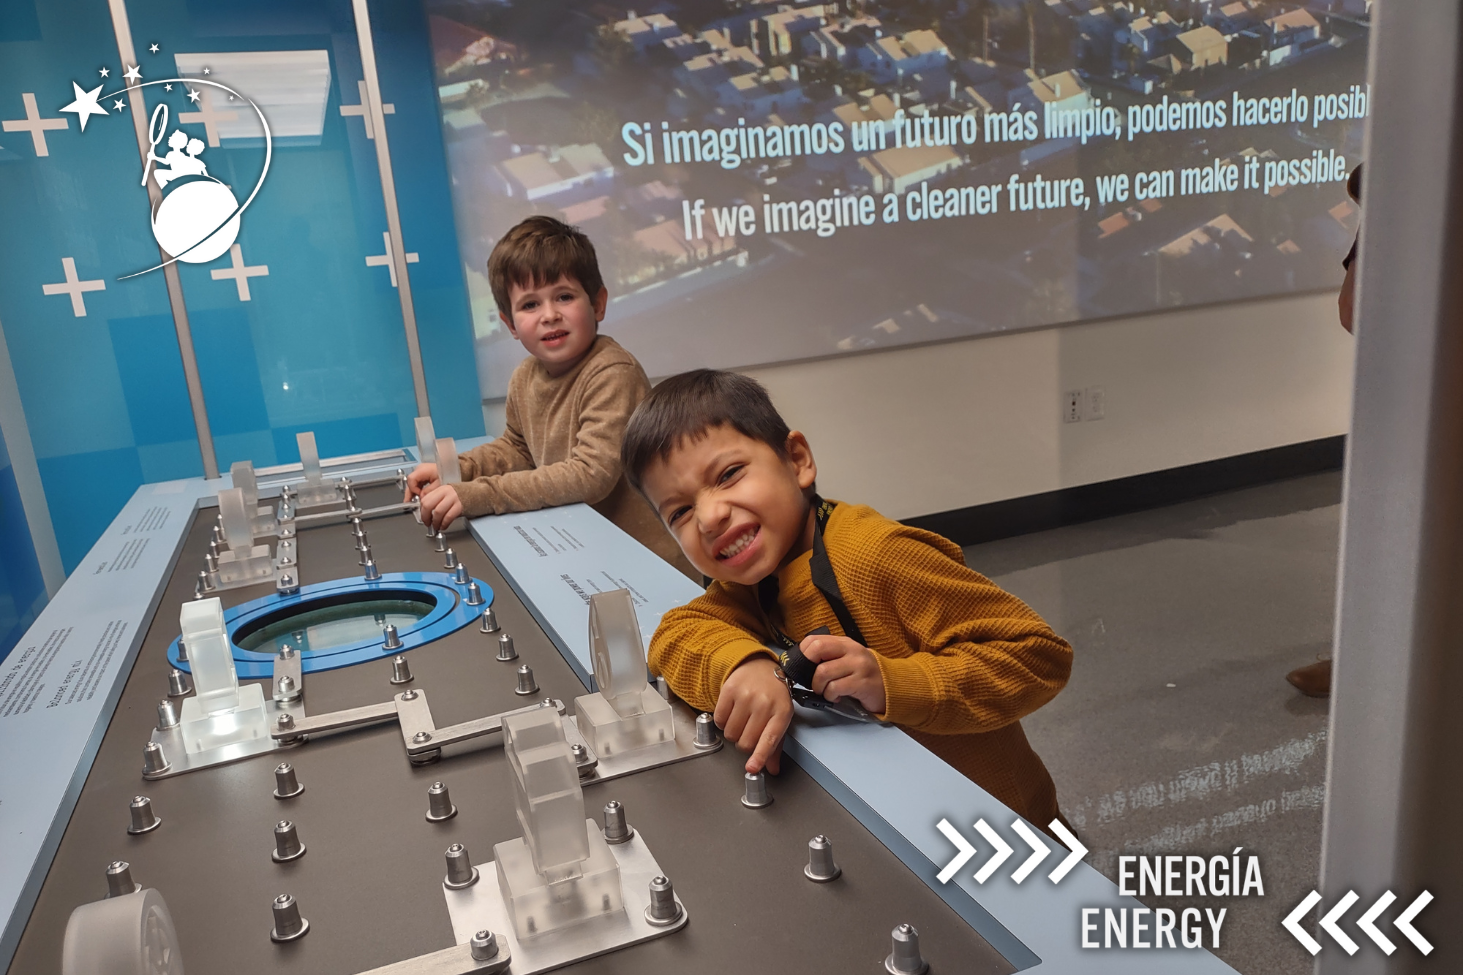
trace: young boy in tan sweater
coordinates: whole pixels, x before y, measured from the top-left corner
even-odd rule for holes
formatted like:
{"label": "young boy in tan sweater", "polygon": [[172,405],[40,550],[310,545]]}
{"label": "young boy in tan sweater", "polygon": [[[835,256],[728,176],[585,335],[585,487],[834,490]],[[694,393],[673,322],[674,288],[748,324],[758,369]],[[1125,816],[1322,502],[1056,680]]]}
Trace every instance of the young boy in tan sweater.
{"label": "young boy in tan sweater", "polygon": [[511,375],[507,397],[505,431],[498,439],[459,455],[461,484],[442,484],[435,464],[420,464],[407,478],[406,501],[419,496],[422,522],[441,529],[463,514],[471,517],[584,502],[691,577],[700,581],[641,496],[628,486],[620,470],[620,444],[628,417],[650,390],[650,382],[637,360],[610,337],[597,333],[609,300],[592,243],[582,232],[548,216],[533,216],[516,225],[496,245],[488,261],[489,280],[503,323],[530,354]]}
{"label": "young boy in tan sweater", "polygon": [[1068,680],[1072,650],[1032,609],[965,565],[960,548],[938,535],[901,525],[864,506],[824,501],[815,494],[816,465],[805,435],[789,429],[759,383],[732,373],[700,370],[666,379],[639,405],[626,430],[622,453],[626,477],[643,493],[696,569],[715,580],[705,594],[665,614],[648,648],[649,666],[692,706],[714,712],[714,721],[749,757],[747,772],[778,771],[781,743],[793,715],[790,678],[832,702],[855,699],[871,716],[898,726],[1042,830],[1060,817],[1053,780],[1024,735],[1019,719],[1052,699]]}

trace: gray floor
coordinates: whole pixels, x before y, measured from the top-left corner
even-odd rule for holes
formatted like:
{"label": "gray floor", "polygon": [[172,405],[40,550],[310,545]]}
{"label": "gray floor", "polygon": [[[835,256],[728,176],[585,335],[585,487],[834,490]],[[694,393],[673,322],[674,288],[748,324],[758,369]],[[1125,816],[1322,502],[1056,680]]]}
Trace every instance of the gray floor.
{"label": "gray floor", "polygon": [[1055,700],[1022,722],[1055,779],[1062,808],[1092,851],[1088,861],[1115,880],[1118,854],[1229,853],[1238,847],[1262,857],[1264,897],[1167,901],[1143,898],[1155,906],[1229,908],[1217,954],[1245,975],[1308,975],[1313,962],[1278,922],[1316,884],[1326,759],[1327,703],[1298,695],[1284,680],[1286,671],[1330,653],[1340,517],[1340,473],[1303,477],[1156,510],[968,547],[967,562],[1031,604],[1076,648],[1070,684]]}

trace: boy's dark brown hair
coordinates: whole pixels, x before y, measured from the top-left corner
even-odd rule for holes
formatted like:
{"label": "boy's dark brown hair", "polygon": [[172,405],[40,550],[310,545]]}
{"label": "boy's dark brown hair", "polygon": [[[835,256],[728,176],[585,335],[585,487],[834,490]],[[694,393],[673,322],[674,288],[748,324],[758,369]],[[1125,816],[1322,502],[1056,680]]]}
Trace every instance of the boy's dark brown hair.
{"label": "boy's dark brown hair", "polygon": [[604,286],[594,247],[587,236],[578,229],[552,217],[536,215],[524,220],[508,231],[496,244],[488,260],[488,279],[499,311],[511,321],[512,313],[510,295],[511,287],[538,288],[564,277],[574,277],[593,301]]}
{"label": "boy's dark brown hair", "polygon": [[682,442],[698,440],[710,428],[727,425],[749,438],[763,442],[785,458],[790,428],[775,408],[763,386],[751,378],[731,372],[701,369],[675,375],[658,384],[634,411],[628,423],[622,444],[621,456],[624,473],[631,485],[643,494],[642,479],[644,472],[657,457],[664,462]]}

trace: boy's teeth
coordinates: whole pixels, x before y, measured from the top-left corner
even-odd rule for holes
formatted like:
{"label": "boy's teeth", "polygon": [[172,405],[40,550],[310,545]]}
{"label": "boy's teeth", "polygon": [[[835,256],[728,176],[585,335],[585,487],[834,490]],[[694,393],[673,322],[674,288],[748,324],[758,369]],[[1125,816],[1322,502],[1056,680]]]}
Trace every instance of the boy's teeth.
{"label": "boy's teeth", "polygon": [[730,545],[723,549],[718,554],[723,558],[729,558],[734,556],[747,547],[755,536],[756,532],[753,530],[746,533]]}

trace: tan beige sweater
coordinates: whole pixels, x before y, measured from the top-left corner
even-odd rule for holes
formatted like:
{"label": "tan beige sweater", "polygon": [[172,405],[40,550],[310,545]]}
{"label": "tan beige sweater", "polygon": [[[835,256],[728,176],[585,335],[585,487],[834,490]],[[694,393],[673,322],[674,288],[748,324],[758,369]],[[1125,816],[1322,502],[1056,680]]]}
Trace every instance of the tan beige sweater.
{"label": "tan beige sweater", "polygon": [[648,504],[626,481],[621,471],[620,448],[629,416],[652,388],[639,362],[609,336],[600,334],[579,364],[560,377],[550,377],[542,363],[530,356],[517,366],[511,377],[506,402],[506,426],[498,439],[459,455],[462,482],[455,487],[468,517],[511,512],[584,502],[696,581],[701,580]]}

